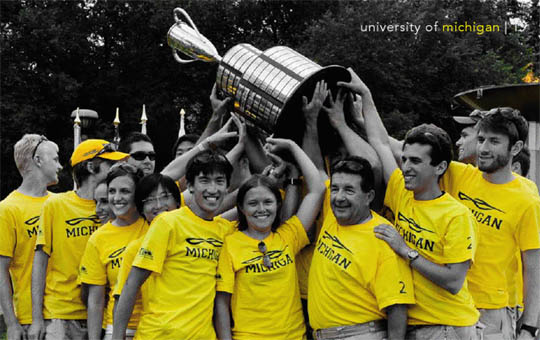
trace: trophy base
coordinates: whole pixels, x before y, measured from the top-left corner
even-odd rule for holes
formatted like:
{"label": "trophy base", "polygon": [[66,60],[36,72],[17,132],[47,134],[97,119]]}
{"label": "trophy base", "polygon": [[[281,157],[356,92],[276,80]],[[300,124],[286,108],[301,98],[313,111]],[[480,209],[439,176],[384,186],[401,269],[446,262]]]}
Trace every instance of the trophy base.
{"label": "trophy base", "polygon": [[[286,138],[294,140],[301,147],[305,129],[305,121],[302,109],[302,97],[306,96],[310,102],[317,82],[321,80],[325,80],[334,98],[335,98],[338,90],[337,83],[339,81],[349,82],[351,79],[350,73],[344,67],[336,65],[331,65],[322,68],[302,81],[298,87],[284,105],[274,129],[274,136],[278,138]],[[340,143],[340,138],[330,124],[327,115],[321,112],[318,121],[319,141],[323,154],[327,154],[336,148]]]}

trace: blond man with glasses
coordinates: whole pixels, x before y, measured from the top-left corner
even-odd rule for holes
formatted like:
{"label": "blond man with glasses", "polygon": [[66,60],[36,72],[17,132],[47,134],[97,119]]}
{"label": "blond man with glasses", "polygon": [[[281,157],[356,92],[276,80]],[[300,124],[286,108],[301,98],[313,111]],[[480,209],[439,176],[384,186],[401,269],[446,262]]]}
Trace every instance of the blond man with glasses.
{"label": "blond man with glasses", "polygon": [[37,234],[37,229],[43,204],[52,194],[47,191],[47,187],[58,183],[58,174],[62,167],[59,162],[58,151],[58,146],[44,136],[40,136],[36,134],[26,134],[14,145],[14,161],[23,180],[20,186],[6,197],[0,204],[0,261],[0,304],[2,308],[8,329],[7,339],[21,339],[26,337],[26,332],[32,322],[31,295],[31,273],[28,269],[32,266],[33,249]]}

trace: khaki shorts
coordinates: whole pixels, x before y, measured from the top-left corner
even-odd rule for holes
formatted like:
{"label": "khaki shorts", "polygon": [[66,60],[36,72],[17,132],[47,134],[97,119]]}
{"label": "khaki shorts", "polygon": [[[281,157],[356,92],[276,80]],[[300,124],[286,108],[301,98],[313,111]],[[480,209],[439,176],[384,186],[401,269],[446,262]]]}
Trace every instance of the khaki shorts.
{"label": "khaki shorts", "polygon": [[410,340],[430,340],[434,339],[441,340],[477,340],[477,333],[475,325],[465,327],[442,325],[420,325],[418,326],[408,326],[405,339]]}
{"label": "khaki shorts", "polygon": [[483,331],[483,340],[512,340],[516,338],[516,328],[517,314],[513,308],[501,308],[499,309],[478,309],[480,313],[480,318],[479,323],[485,325],[485,329]]}
{"label": "khaki shorts", "polygon": [[87,324],[86,320],[75,320],[53,319],[46,319],[45,322],[46,333],[45,336],[45,340],[62,340],[66,339],[73,340],[84,340],[88,339]]}

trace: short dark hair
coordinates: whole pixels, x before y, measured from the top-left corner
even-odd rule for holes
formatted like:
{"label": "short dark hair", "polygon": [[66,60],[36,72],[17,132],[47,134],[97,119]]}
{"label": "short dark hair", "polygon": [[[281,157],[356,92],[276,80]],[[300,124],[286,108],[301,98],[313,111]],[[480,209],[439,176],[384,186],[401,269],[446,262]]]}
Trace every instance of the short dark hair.
{"label": "short dark hair", "polygon": [[130,164],[124,162],[120,162],[114,164],[108,171],[106,179],[107,185],[110,185],[111,181],[118,177],[127,176],[131,178],[136,186],[140,180],[144,175],[142,171],[136,167]]}
{"label": "short dark hair", "polygon": [[99,173],[100,169],[100,164],[104,162],[111,164],[113,164],[113,161],[97,157],[80,162],[76,164],[72,169],[72,176],[74,181],[78,187],[82,186],[82,185],[88,178],[91,174],[88,170],[87,165],[92,162],[95,170],[96,168],[96,173]]}
{"label": "short dark hair", "polygon": [[191,142],[195,145],[199,139],[200,137],[199,135],[195,134],[185,134],[187,135],[180,136],[176,141],[174,144],[172,151],[172,158],[174,159],[176,156],[176,152],[178,147],[182,142],[187,141]]}
{"label": "short dark hair", "polygon": [[528,135],[528,124],[524,117],[521,114],[519,110],[508,107],[500,107],[495,109],[490,110],[480,122],[479,122],[477,127],[478,131],[491,131],[495,133],[499,133],[505,135],[509,138],[509,149],[519,140],[526,142]]}
{"label": "short dark hair", "polygon": [[147,142],[153,145],[152,140],[146,135],[140,132],[134,131],[136,132],[130,132],[126,137],[122,138],[119,144],[119,151],[127,153],[129,153],[131,149],[131,145],[136,142],[142,141]]}
{"label": "short dark hair", "polygon": [[226,175],[227,184],[230,183],[230,178],[233,170],[232,166],[224,154],[217,150],[205,150],[198,153],[189,160],[186,166],[186,179],[188,183],[193,184],[196,176],[200,174],[208,175],[214,173],[222,173]]}
{"label": "short dark hair", "polygon": [[361,177],[361,189],[366,193],[374,189],[374,175],[373,170],[370,163],[365,159],[361,157],[355,156],[348,156],[343,159],[335,163],[332,167],[330,172],[332,176],[337,173],[344,173],[348,174],[357,175]]}
{"label": "short dark hair", "polygon": [[431,159],[430,165],[435,166],[446,160],[448,166],[449,165],[453,156],[451,139],[447,132],[433,124],[422,124],[409,130],[406,135],[404,140],[403,149],[407,143],[410,145],[415,143],[432,146],[429,155]]}
{"label": "short dark hair", "polygon": [[248,191],[253,188],[261,186],[268,188],[275,197],[277,204],[276,216],[272,224],[271,229],[272,231],[276,231],[280,224],[280,215],[282,204],[282,199],[280,191],[276,181],[266,176],[259,174],[255,174],[248,180],[241,185],[238,191],[237,198],[237,208],[239,224],[238,225],[238,229],[242,231],[248,228],[247,220],[244,214],[241,209],[244,202],[245,197]]}
{"label": "short dark hair", "polygon": [[525,145],[524,145],[520,152],[515,156],[513,157],[512,162],[513,163],[517,162],[520,163],[522,174],[523,177],[527,176],[529,172],[530,168],[530,152],[527,146]]}
{"label": "short dark hair", "polygon": [[177,207],[179,207],[181,203],[181,199],[179,189],[174,181],[169,176],[163,175],[159,173],[154,173],[146,176],[142,178],[139,182],[136,187],[135,194],[135,203],[138,211],[140,215],[144,217],[143,211],[144,205],[144,200],[156,189],[161,185],[164,189],[171,193],[173,197],[177,204]]}

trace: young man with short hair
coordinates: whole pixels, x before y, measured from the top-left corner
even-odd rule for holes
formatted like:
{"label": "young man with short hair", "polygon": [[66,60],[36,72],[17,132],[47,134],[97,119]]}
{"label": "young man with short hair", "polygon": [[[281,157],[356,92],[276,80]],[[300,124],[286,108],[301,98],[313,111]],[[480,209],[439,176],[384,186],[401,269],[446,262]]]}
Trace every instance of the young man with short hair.
{"label": "young man with short hair", "polygon": [[46,187],[58,183],[58,173],[62,168],[59,162],[58,151],[58,146],[44,136],[33,134],[26,134],[14,145],[14,159],[18,170],[23,179],[21,185],[0,202],[0,254],[0,304],[2,308],[8,329],[7,339],[22,339],[26,337],[26,333],[32,322],[31,287],[31,271],[27,269],[32,267],[33,250],[38,230],[38,224],[43,203],[51,196]]}
{"label": "young man with short hair", "polygon": [[78,188],[74,191],[70,191],[55,195],[47,200],[42,209],[35,249],[32,273],[32,325],[29,330],[29,337],[41,339],[82,339],[87,337],[86,324],[86,308],[81,299],[81,291],[77,280],[79,266],[88,238],[101,224],[95,213],[94,188],[105,178],[112,163],[127,158],[128,154],[115,151],[114,145],[104,140],[90,139],[78,145],[71,157],[72,173]]}
{"label": "young man with short hair", "polygon": [[148,302],[148,306],[141,317],[137,331],[137,337],[144,339],[192,339],[216,339],[212,321],[216,280],[216,269],[224,237],[234,231],[234,223],[216,215],[225,196],[232,171],[232,166],[224,155],[217,151],[205,150],[196,154],[186,165],[186,177],[189,190],[193,197],[189,205],[173,211],[163,213],[156,217],[140,248],[120,297],[115,315],[113,339],[123,339],[128,320],[132,312],[136,294],[142,284],[147,282],[152,293]]}
{"label": "young man with short hair", "polygon": [[397,254],[408,261],[413,270],[413,280],[416,302],[408,311],[408,326],[406,338],[423,339],[472,339],[476,337],[475,325],[479,316],[465,280],[468,271],[474,257],[476,246],[476,224],[469,210],[448,194],[441,191],[438,183],[439,179],[445,172],[451,159],[451,142],[449,136],[443,130],[432,125],[424,124],[412,129],[407,133],[403,146],[402,162],[400,170],[392,153],[388,134],[378,114],[369,89],[351,69],[352,82],[348,83],[338,83],[362,96],[363,109],[368,140],[378,154],[383,166],[384,179],[387,184],[385,203],[393,212],[395,217],[395,227],[388,225],[380,225],[375,228],[376,236],[387,242]]}
{"label": "young man with short hair", "polygon": [[119,145],[119,151],[130,154],[130,157],[127,162],[133,165],[143,171],[144,175],[148,175],[154,173],[155,169],[155,163],[156,155],[152,141],[147,135],[139,132],[132,132],[122,139]]}
{"label": "young man with short hair", "polygon": [[[513,174],[511,170],[512,158],[520,152],[526,139],[527,123],[518,111],[511,108],[497,108],[489,111],[477,126],[478,133],[477,144],[478,168],[453,161],[446,175],[442,178],[441,187],[470,209],[478,223],[480,232],[478,251],[475,264],[468,275],[469,286],[477,307],[481,313],[480,321],[487,326],[483,335],[494,336],[505,339],[512,339],[517,331],[519,339],[533,338],[538,329],[537,321],[540,308],[540,239],[540,200],[520,177]],[[524,312],[516,328],[515,317],[508,308],[512,299],[509,300],[508,269],[517,251],[521,252],[523,276],[525,288],[523,292]]]}
{"label": "young man with short hair", "polygon": [[376,238],[374,232],[375,226],[390,223],[370,209],[370,204],[374,198],[374,176],[370,163],[361,157],[349,156],[332,167],[330,185],[323,204],[323,224],[314,252],[309,274],[308,307],[310,322],[314,330],[314,338],[319,340],[330,339],[347,339],[352,336],[356,339],[404,339],[407,322],[407,304],[415,304],[411,272],[404,260],[400,259],[386,243]]}

